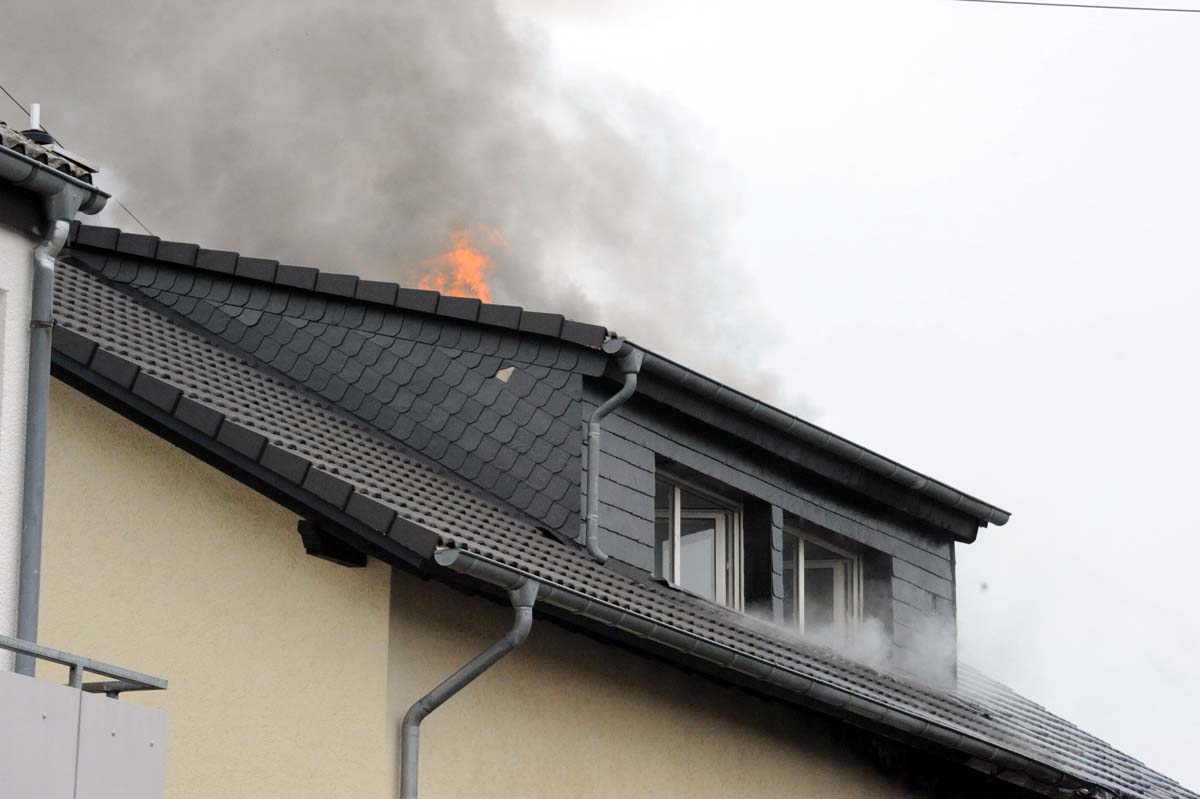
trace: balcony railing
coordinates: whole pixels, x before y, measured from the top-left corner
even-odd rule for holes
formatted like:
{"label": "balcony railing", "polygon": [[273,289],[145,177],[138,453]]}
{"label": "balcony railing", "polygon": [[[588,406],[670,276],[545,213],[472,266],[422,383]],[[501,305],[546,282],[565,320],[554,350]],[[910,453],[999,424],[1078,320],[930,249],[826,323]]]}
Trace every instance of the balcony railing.
{"label": "balcony railing", "polygon": [[[91,693],[103,693],[112,698],[117,698],[122,692],[167,689],[167,680],[45,646],[0,634],[0,648],[65,666],[69,669],[69,686]],[[86,672],[109,678],[109,680],[84,683],[83,676]]]}

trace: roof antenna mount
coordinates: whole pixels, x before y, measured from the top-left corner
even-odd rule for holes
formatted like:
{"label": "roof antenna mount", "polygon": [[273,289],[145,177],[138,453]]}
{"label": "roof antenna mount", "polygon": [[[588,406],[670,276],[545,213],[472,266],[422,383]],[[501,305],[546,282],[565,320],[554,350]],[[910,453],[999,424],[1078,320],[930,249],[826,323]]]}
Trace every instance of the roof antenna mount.
{"label": "roof antenna mount", "polygon": [[29,129],[22,131],[23,135],[35,143],[42,145],[46,145],[54,143],[53,137],[42,128],[40,118],[40,103],[31,103],[29,110]]}

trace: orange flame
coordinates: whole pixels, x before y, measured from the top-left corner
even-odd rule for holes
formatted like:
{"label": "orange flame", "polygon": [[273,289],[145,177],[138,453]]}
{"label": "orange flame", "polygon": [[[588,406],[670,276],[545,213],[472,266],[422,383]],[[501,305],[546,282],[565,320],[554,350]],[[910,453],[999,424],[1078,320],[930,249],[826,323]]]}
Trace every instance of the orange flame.
{"label": "orange flame", "polygon": [[484,302],[492,302],[492,291],[486,279],[494,266],[492,259],[486,250],[508,246],[498,231],[480,225],[476,230],[477,237],[484,240],[480,246],[473,239],[471,229],[465,228],[451,231],[450,236],[453,249],[426,263],[428,271],[419,279],[418,286],[422,289],[433,290],[449,295],[478,298]]}

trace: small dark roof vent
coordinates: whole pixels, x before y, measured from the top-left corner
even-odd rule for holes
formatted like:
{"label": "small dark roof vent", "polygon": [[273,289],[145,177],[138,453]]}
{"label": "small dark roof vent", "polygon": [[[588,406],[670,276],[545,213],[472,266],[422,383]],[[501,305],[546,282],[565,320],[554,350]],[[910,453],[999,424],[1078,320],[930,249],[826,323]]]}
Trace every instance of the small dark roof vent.
{"label": "small dark roof vent", "polygon": [[21,131],[22,135],[35,143],[42,145],[49,145],[54,143],[53,137],[41,128]]}

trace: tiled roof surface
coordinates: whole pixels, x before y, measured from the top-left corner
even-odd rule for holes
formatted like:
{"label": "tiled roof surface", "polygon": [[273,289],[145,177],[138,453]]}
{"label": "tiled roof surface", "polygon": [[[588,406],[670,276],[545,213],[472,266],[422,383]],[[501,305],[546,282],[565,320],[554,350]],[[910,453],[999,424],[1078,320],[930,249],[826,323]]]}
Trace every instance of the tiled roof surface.
{"label": "tiled roof surface", "polygon": [[581,375],[599,375],[606,359],[596,348],[607,333],[603,328],[571,322],[562,317],[415,290],[174,243],[103,228],[79,228],[71,257],[90,269],[202,327],[229,346],[279,370],[318,395],[475,484],[549,528],[572,538],[578,533]]}
{"label": "tiled roof surface", "polygon": [[[234,315],[221,308],[230,298],[193,298],[185,277],[141,276],[140,269],[102,266],[109,279],[65,263],[56,277],[55,363],[94,375],[98,385],[115,396],[128,394],[189,427],[199,436],[267,468],[322,503],[341,509],[382,539],[411,542],[415,530],[430,532],[441,546],[466,549],[670,631],[693,657],[714,660],[717,652],[734,654],[755,668],[788,675],[786,683],[843,714],[878,719],[878,708],[885,708],[908,729],[961,752],[975,753],[972,764],[986,771],[1001,771],[1017,755],[1048,767],[1047,781],[1028,784],[1043,793],[1096,785],[1123,796],[1198,799],[1196,795],[971,669],[962,668],[957,691],[941,691],[883,674],[688,595],[619,574],[593,562],[579,548],[543,534],[520,513],[511,512],[426,454],[406,447],[385,430],[335,404],[319,390],[298,383],[288,370],[274,371],[237,349],[255,326],[242,319],[246,304]],[[189,322],[173,315],[192,302],[211,304],[212,310]],[[146,291],[171,294],[173,302],[158,306]],[[308,335],[310,349],[329,331]],[[310,329],[299,324],[293,337]]]}

